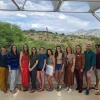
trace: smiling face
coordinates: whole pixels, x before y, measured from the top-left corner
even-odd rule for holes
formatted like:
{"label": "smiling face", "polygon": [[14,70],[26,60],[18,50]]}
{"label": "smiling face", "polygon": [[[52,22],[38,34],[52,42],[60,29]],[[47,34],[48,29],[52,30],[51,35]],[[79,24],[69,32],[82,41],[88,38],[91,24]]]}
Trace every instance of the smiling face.
{"label": "smiling face", "polygon": [[91,47],[91,45],[90,44],[86,44],[86,51],[90,51]]}
{"label": "smiling face", "polygon": [[66,48],[67,53],[72,53],[72,51],[71,47],[67,47],[67,50]]}
{"label": "smiling face", "polygon": [[51,51],[49,49],[47,52],[49,56],[51,55]]}
{"label": "smiling face", "polygon": [[58,53],[59,52],[61,51],[61,47],[58,46],[57,49]]}
{"label": "smiling face", "polygon": [[36,49],[34,48],[32,48],[33,55],[34,54],[36,53]]}
{"label": "smiling face", "polygon": [[12,48],[13,52],[16,52],[17,49],[16,46],[13,46]]}
{"label": "smiling face", "polygon": [[44,53],[44,48],[40,48],[40,52],[41,54]]}
{"label": "smiling face", "polygon": [[76,47],[76,52],[81,52],[81,47],[79,46]]}
{"label": "smiling face", "polygon": [[28,50],[28,46],[26,45],[24,45],[24,50],[27,51]]}
{"label": "smiling face", "polygon": [[1,49],[2,53],[6,53],[7,49],[2,47]]}

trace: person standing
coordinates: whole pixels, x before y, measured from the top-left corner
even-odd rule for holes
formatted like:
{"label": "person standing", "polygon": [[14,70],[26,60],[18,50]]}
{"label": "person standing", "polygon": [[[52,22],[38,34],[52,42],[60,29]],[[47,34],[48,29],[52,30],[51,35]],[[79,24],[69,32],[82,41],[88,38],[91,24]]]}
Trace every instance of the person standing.
{"label": "person standing", "polygon": [[27,44],[24,44],[22,52],[20,54],[20,64],[21,74],[22,80],[22,84],[20,88],[21,91],[26,91],[28,90],[24,87],[27,87],[29,84],[29,65],[30,67],[29,62],[29,48]]}
{"label": "person standing", "polygon": [[12,45],[11,47],[11,51],[9,52],[7,56],[8,60],[7,61],[7,66],[9,67],[10,79],[11,77],[10,82],[10,91],[12,94],[16,93],[16,90],[15,89],[18,77],[19,73],[19,55],[20,55],[18,51],[17,52],[17,48],[16,45]]}
{"label": "person standing", "polygon": [[75,74],[76,78],[77,86],[76,90],[79,90],[79,93],[82,93],[83,83],[83,72],[85,64],[85,56],[82,52],[81,47],[82,46],[78,45],[76,47],[75,59],[76,57],[75,66]]}
{"label": "person standing", "polygon": [[2,46],[0,56],[0,86],[1,90],[5,93],[7,93],[7,89],[6,85],[8,77],[7,79],[8,76],[8,73],[5,71],[8,69],[7,66],[7,51],[6,46]]}
{"label": "person standing", "polygon": [[55,71],[55,57],[53,55],[53,51],[51,49],[47,49],[46,53],[47,57],[46,62],[46,72],[49,85],[49,89],[48,87],[47,91],[53,91],[53,88],[52,77]]}
{"label": "person standing", "polygon": [[39,55],[37,53],[37,49],[34,47],[32,47],[32,49],[30,57],[30,68],[29,68],[31,80],[32,87],[30,91],[30,93],[32,93],[36,91],[36,85],[37,71],[37,67],[39,59]]}
{"label": "person standing", "polygon": [[37,69],[37,79],[39,83],[40,88],[39,86],[38,91],[39,92],[45,91],[44,90],[44,86],[45,80],[44,76],[45,72],[44,72],[46,64],[46,54],[44,52],[44,47],[42,47],[40,48],[39,61]]}
{"label": "person standing", "polygon": [[55,60],[56,64],[55,71],[55,75],[54,75],[56,80],[58,84],[57,89],[57,91],[60,91],[62,87],[61,88],[62,84],[62,79],[64,67],[63,61],[64,55],[63,54],[60,46],[58,46],[56,47],[55,56]]}
{"label": "person standing", "polygon": [[99,91],[96,92],[96,95],[100,95],[99,85],[100,77],[100,44],[99,44],[95,46],[96,48],[96,67],[95,71],[96,77],[96,82],[95,89]]}
{"label": "person standing", "polygon": [[89,91],[91,83],[91,77],[93,69],[94,66],[95,68],[96,64],[96,55],[91,49],[91,45],[90,44],[86,44],[86,51],[84,52],[85,56],[85,65],[84,69],[86,77],[87,86],[86,93],[84,94],[89,95]]}
{"label": "person standing", "polygon": [[66,49],[66,54],[64,60],[65,58],[64,62],[65,66],[65,72],[64,79],[64,83],[65,83],[67,87],[64,89],[69,91],[68,92],[68,93],[72,92],[72,87],[74,83],[74,75],[75,61],[75,56],[76,55],[72,54],[72,48],[68,46]]}

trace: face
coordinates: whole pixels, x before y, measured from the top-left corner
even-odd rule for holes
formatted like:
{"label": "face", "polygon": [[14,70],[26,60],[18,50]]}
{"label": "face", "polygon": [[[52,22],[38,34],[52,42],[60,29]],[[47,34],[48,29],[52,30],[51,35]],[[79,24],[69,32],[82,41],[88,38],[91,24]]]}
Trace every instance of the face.
{"label": "face", "polygon": [[16,47],[16,46],[13,46],[12,49],[15,53],[17,48]]}
{"label": "face", "polygon": [[40,53],[44,53],[44,48],[40,48]]}
{"label": "face", "polygon": [[48,51],[48,55],[51,55],[51,51],[49,49]]}
{"label": "face", "polygon": [[91,48],[91,45],[89,44],[86,45],[86,49],[88,52]]}
{"label": "face", "polygon": [[71,53],[71,48],[69,46],[67,49],[68,54],[69,53]]}
{"label": "face", "polygon": [[24,49],[26,52],[28,48],[27,45],[24,45]]}
{"label": "face", "polygon": [[61,48],[59,47],[57,47],[57,51],[60,52]]}
{"label": "face", "polygon": [[81,50],[80,46],[77,46],[76,49],[77,52],[80,52]]}
{"label": "face", "polygon": [[2,50],[2,53],[6,53],[6,49],[4,48],[0,49]]}
{"label": "face", "polygon": [[99,52],[99,47],[98,46],[94,47],[96,48],[96,52]]}
{"label": "face", "polygon": [[32,48],[32,52],[35,53],[36,53],[36,49],[34,48]]}

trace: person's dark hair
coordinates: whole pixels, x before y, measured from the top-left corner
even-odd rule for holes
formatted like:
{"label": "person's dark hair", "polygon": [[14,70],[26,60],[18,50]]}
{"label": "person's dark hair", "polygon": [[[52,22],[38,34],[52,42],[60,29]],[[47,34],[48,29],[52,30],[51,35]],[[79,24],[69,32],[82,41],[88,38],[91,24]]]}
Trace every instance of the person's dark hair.
{"label": "person's dark hair", "polygon": [[99,48],[100,46],[100,44],[97,44],[94,46]]}
{"label": "person's dark hair", "polygon": [[[11,55],[14,56],[18,57],[19,55],[17,48],[17,46],[16,45],[13,45],[11,47]],[[16,54],[14,53],[13,48],[15,46],[16,48]]]}
{"label": "person's dark hair", "polygon": [[[29,57],[29,48],[27,44],[26,44],[23,45],[23,50],[22,51],[24,55]],[[25,52],[24,47],[26,45],[27,47],[27,52]]]}
{"label": "person's dark hair", "polygon": [[43,47],[40,47],[40,49],[43,48],[45,51],[45,48]]}
{"label": "person's dark hair", "polygon": [[51,54],[52,55],[53,55],[53,51],[51,49],[47,49],[46,53],[47,57],[49,57],[48,50],[50,50]]}
{"label": "person's dark hair", "polygon": [[36,47],[32,47],[31,49],[31,57],[33,57],[33,51],[32,50],[35,49],[36,50],[35,54],[37,54],[37,50]]}
{"label": "person's dark hair", "polygon": [[57,46],[56,49],[55,54],[55,58],[57,61],[58,53],[57,48],[60,47],[60,53],[62,53],[62,51],[61,46]]}
{"label": "person's dark hair", "polygon": [[67,49],[70,48],[71,50],[71,55],[72,53],[72,49],[69,45],[66,49],[66,53],[68,54],[68,53]]}
{"label": "person's dark hair", "polygon": [[7,51],[7,47],[4,45],[1,46],[3,47],[0,47],[6,49],[6,53]]}
{"label": "person's dark hair", "polygon": [[6,49],[8,48],[4,45],[3,44],[2,48]]}
{"label": "person's dark hair", "polygon": [[[82,52],[82,47],[79,45],[78,45],[75,47],[80,47],[80,52]],[[77,49],[76,52],[77,54]]]}

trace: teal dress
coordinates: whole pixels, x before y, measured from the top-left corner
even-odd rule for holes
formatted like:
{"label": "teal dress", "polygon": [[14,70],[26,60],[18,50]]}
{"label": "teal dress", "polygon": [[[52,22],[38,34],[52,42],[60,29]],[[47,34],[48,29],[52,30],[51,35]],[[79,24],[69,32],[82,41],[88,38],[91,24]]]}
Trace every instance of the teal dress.
{"label": "teal dress", "polygon": [[96,65],[96,55],[91,49],[88,53],[87,51],[84,52],[85,56],[85,64],[84,71],[86,71],[86,72],[90,70],[92,68],[90,67],[95,67]]}

